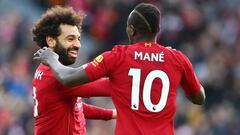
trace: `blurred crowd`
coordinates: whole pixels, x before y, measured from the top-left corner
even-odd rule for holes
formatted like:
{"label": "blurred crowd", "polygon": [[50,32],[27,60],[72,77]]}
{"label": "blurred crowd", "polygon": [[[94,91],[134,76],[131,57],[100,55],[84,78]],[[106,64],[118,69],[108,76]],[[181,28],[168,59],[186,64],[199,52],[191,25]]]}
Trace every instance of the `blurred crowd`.
{"label": "blurred crowd", "polygon": [[[10,0],[1,0],[0,3],[0,135],[33,135],[33,126],[34,120],[32,114],[32,104],[33,106],[31,80],[38,63],[32,60],[33,53],[38,49],[37,45],[32,41],[31,29],[32,25],[41,15],[48,8],[56,4],[72,6],[77,11],[84,11],[87,15],[85,19],[81,39],[82,47],[80,51],[78,63],[82,64],[92,59],[100,53],[104,51],[109,50],[116,44],[127,44],[128,40],[125,32],[126,22],[128,15],[135,5],[141,2],[147,2],[152,3],[159,7],[162,13],[161,28],[161,32],[158,37],[158,43],[180,50],[187,55],[193,64],[194,68],[206,91],[207,100],[204,106],[197,106],[190,103],[186,98],[180,87],[177,102],[177,111],[175,119],[175,135],[240,135],[240,47],[240,0]],[[114,131],[115,121],[91,121],[87,121],[87,135],[112,135]],[[107,108],[113,108],[111,98],[90,98],[85,101],[87,102]]]}

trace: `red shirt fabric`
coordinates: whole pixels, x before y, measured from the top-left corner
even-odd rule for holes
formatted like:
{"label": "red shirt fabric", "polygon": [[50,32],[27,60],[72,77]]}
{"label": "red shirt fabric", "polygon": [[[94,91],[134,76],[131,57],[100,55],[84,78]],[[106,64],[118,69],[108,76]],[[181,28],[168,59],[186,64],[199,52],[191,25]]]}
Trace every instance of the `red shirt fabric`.
{"label": "red shirt fabric", "polygon": [[44,65],[40,64],[35,73],[33,81],[33,86],[34,110],[35,124],[34,135],[85,135],[86,129],[86,124],[85,120],[84,115],[88,118],[108,120],[112,118],[112,111],[110,110],[97,107],[83,103],[81,97],[100,96],[110,96],[110,87],[108,79],[100,79],[94,82],[79,86],[75,87],[66,87],[61,84],[54,76],[49,67]]}
{"label": "red shirt fabric", "polygon": [[110,83],[112,88],[111,96],[118,113],[115,134],[116,135],[174,135],[174,116],[176,109],[176,98],[178,85],[181,85],[187,96],[192,96],[200,91],[200,84],[194,73],[194,71],[190,62],[187,57],[180,52],[172,49],[165,48],[164,46],[154,43],[141,42],[131,45],[116,45],[111,51],[105,52],[97,57],[90,63],[85,66],[85,70],[88,76],[92,81],[107,75],[110,79]]}

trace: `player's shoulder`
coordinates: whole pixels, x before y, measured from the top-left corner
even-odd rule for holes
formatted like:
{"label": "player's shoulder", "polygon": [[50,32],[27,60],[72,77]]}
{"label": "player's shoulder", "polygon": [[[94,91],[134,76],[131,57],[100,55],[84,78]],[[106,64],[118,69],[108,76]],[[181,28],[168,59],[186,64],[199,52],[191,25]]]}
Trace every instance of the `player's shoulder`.
{"label": "player's shoulder", "polygon": [[57,87],[59,83],[56,78],[53,74],[50,68],[49,67],[42,64],[40,64],[36,70],[33,77],[32,81],[32,85],[39,88],[45,88],[49,86],[53,87]]}
{"label": "player's shoulder", "polygon": [[129,46],[130,45],[118,44],[116,45],[114,45],[113,49],[112,47],[112,51],[121,51],[126,50]]}
{"label": "player's shoulder", "polygon": [[36,68],[35,74],[39,72],[43,72],[44,74],[44,75],[48,76],[52,76],[52,73],[50,67],[47,66],[43,64],[40,64],[37,69]]}
{"label": "player's shoulder", "polygon": [[167,51],[169,56],[170,54],[174,60],[175,59],[177,62],[178,60],[178,63],[182,65],[183,62],[184,64],[184,60],[185,62],[187,58],[188,59],[186,55],[181,51],[173,48],[169,46],[163,46],[166,52]]}
{"label": "player's shoulder", "polygon": [[50,68],[48,66],[41,64],[40,64],[35,71],[33,80],[37,79],[38,80],[42,80],[43,76],[52,77],[53,77],[53,75]]}
{"label": "player's shoulder", "polygon": [[172,54],[178,57],[183,57],[184,55],[181,51],[174,48],[170,46],[166,46],[160,45],[161,46],[166,50]]}
{"label": "player's shoulder", "polygon": [[185,60],[187,57],[182,51],[173,49],[174,50],[171,50],[177,57],[183,59],[181,60]]}
{"label": "player's shoulder", "polygon": [[114,45],[111,51],[110,50],[111,54],[112,54],[119,57],[125,54],[130,46],[128,45],[120,44],[116,44],[118,45]]}
{"label": "player's shoulder", "polygon": [[37,68],[36,70],[46,71],[50,71],[51,70],[50,67],[47,66],[43,64],[40,64]]}
{"label": "player's shoulder", "polygon": [[117,44],[119,45],[115,45],[112,49],[113,52],[124,53],[126,53],[130,50],[134,50],[138,49],[139,46],[136,44]]}

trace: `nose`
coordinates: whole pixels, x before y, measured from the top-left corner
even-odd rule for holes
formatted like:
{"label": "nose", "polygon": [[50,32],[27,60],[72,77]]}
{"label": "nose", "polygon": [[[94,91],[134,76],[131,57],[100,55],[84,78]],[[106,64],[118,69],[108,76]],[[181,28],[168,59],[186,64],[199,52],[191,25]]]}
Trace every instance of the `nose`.
{"label": "nose", "polygon": [[74,47],[80,48],[81,46],[81,45],[80,41],[76,41],[74,44]]}

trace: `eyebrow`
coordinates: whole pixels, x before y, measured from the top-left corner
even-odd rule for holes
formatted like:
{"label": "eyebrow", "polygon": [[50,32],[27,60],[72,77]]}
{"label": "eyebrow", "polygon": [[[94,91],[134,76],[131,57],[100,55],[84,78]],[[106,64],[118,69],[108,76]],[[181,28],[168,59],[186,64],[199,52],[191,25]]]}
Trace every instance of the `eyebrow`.
{"label": "eyebrow", "polygon": [[79,35],[80,36],[76,35],[70,34],[72,35],[69,35],[65,36],[65,40],[66,39],[70,37],[75,37],[79,38],[81,36]]}

